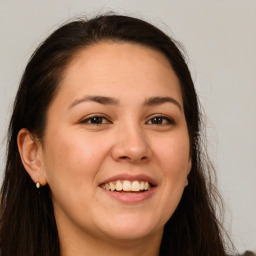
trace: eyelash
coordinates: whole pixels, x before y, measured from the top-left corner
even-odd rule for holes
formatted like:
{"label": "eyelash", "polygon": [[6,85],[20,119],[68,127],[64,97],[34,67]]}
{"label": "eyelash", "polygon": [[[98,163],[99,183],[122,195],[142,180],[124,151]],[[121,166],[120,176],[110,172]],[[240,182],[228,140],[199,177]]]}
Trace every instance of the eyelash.
{"label": "eyelash", "polygon": [[[171,118],[166,116],[160,115],[156,116],[155,116],[151,118],[147,121],[147,124],[150,120],[152,122],[153,120],[158,122],[156,123],[151,123],[151,125],[160,125],[162,125],[160,126],[169,125],[174,125],[175,123],[175,121]],[[165,121],[164,125],[163,123],[158,123],[159,119],[160,120],[162,121],[165,120]]]}
{"label": "eyelash", "polygon": [[[170,125],[174,125],[176,124],[174,120],[172,118],[165,116],[161,115],[157,115],[150,118],[146,123],[148,125],[154,125],[161,126]],[[111,122],[107,117],[100,115],[96,115],[89,117],[80,121],[80,123],[85,124],[93,125],[97,126],[99,125],[110,124]],[[161,122],[165,121],[165,123],[159,123],[159,121]],[[155,122],[157,123],[152,123]]]}
{"label": "eyelash", "polygon": [[[111,123],[106,117],[98,115],[93,115],[95,116],[92,116],[82,120],[81,121],[80,123],[84,124],[95,125],[100,125],[108,123]],[[101,120],[101,121],[99,124],[98,122],[92,123],[92,120],[96,121],[99,120],[97,121]],[[105,121],[106,122],[102,122],[103,118]]]}

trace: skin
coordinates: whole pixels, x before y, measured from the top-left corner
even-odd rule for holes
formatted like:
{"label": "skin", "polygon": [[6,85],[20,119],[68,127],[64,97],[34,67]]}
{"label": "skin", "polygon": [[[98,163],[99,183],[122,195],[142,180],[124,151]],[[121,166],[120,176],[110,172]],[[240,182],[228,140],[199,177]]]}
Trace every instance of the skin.
{"label": "skin", "polygon": [[[191,161],[189,153],[189,138],[183,108],[182,96],[178,79],[165,56],[154,50],[138,45],[127,43],[109,43],[105,42],[94,45],[79,52],[68,66],[58,94],[49,107],[46,131],[42,143],[35,140],[25,128],[21,130],[18,137],[18,143],[23,163],[34,182],[39,181],[41,185],[50,184],[61,249],[61,256],[78,255],[137,255],[158,256],[164,226],[175,210],[181,198],[191,167]],[[153,179],[156,186],[150,198],[136,203],[123,203],[113,198],[100,187],[103,181],[118,174],[145,174]],[[169,97],[174,100],[144,105],[152,97]],[[114,102],[97,102],[93,99],[88,100],[88,96],[101,96],[114,98]],[[91,118],[96,115],[104,118],[97,118],[97,124]],[[157,123],[153,123],[156,116],[160,117]]]}

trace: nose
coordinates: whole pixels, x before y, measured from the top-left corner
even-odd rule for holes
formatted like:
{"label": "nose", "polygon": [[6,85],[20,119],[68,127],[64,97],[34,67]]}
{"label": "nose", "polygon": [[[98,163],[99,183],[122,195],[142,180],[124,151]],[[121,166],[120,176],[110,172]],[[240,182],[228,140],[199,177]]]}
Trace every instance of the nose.
{"label": "nose", "polygon": [[145,133],[144,131],[143,133],[143,128],[137,127],[122,128],[120,127],[115,139],[115,144],[112,149],[112,158],[117,161],[127,161],[133,163],[137,163],[146,162],[150,159],[152,155],[152,151],[149,142]]}

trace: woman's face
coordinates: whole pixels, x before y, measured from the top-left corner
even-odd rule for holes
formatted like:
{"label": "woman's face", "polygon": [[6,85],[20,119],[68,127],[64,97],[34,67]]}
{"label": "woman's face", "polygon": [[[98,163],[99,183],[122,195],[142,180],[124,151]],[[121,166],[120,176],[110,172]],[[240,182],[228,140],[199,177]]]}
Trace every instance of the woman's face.
{"label": "woman's face", "polygon": [[105,43],[92,46],[81,51],[68,66],[64,78],[61,82],[59,92],[49,108],[46,131],[42,147],[43,165],[45,176],[50,187],[58,229],[60,234],[67,232],[74,235],[79,233],[100,239],[139,239],[149,236],[161,236],[165,224],[175,210],[181,198],[191,166],[189,138],[184,114],[182,97],[179,82],[167,59],[159,52],[142,46],[128,43]]}

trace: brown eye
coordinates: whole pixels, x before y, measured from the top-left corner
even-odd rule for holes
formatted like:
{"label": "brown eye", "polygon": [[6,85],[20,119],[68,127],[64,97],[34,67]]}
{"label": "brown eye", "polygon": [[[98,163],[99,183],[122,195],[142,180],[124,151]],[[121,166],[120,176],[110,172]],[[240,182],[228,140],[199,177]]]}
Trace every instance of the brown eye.
{"label": "brown eye", "polygon": [[92,116],[94,117],[90,117],[85,119],[81,121],[81,123],[86,124],[98,125],[103,124],[110,123],[107,118],[106,118],[102,116]]}
{"label": "brown eye", "polygon": [[156,116],[152,118],[147,122],[147,124],[160,125],[167,125],[174,124],[174,122],[171,118],[164,116]]}

